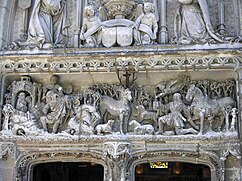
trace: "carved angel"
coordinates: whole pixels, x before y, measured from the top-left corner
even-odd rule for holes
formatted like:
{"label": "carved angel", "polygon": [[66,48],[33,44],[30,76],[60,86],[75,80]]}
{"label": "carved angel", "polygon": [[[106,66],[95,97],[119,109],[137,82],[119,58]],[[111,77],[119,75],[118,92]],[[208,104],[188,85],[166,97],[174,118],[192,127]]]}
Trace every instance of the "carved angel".
{"label": "carved angel", "polygon": [[154,12],[154,6],[152,3],[148,2],[144,3],[144,9],[143,7],[144,12],[138,17],[135,23],[136,29],[134,32],[134,37],[138,45],[139,44],[145,45],[149,44],[153,44],[157,38],[158,26],[157,19]]}
{"label": "carved angel", "polygon": [[101,31],[100,33],[101,27],[101,22],[100,18],[95,15],[95,12],[93,6],[86,6],[84,12],[84,17],[85,15],[83,22],[82,28],[80,34],[80,39],[84,41],[85,41],[87,47],[94,47],[100,44],[101,42]]}

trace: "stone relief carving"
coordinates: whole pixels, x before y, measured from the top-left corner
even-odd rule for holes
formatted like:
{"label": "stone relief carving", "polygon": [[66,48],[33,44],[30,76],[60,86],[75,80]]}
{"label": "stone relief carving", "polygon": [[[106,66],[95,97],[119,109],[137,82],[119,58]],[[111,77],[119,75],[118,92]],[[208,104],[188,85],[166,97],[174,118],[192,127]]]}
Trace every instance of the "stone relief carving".
{"label": "stone relief carving", "polygon": [[[144,45],[157,43],[157,35],[163,36],[163,32],[168,33],[166,23],[167,15],[164,11],[168,8],[163,0],[159,6],[157,0],[144,1],[138,0],[125,0],[121,1],[115,0],[102,0],[96,1],[78,2],[79,6],[76,15],[79,16],[74,22],[80,21],[74,26],[80,26],[77,31],[81,31],[78,33],[81,42],[80,47],[92,47],[103,46],[108,47],[119,46]],[[24,1],[19,1],[19,7],[23,12],[23,26],[21,30],[23,32],[20,39],[12,43],[9,48],[33,48],[37,47],[47,49],[57,47],[65,47],[70,39],[68,32],[70,25],[70,21],[67,12],[68,1],[62,0],[51,1],[47,0],[39,0],[32,3],[28,0]],[[224,5],[223,1],[218,3],[219,18],[220,22],[217,33],[212,24],[210,19],[209,8],[206,1],[198,0],[177,0],[178,7],[174,17],[174,30],[175,36],[171,41],[172,43],[183,44],[227,43],[232,42],[237,42],[237,38],[226,37],[224,19]],[[163,37],[160,43],[167,43]],[[29,16],[29,9],[31,9],[32,14]],[[160,27],[157,26],[161,18]]]}
{"label": "stone relief carving", "polygon": [[70,25],[70,21],[67,15],[67,9],[66,4],[67,4],[66,0],[36,0],[33,5],[32,13],[30,17],[28,30],[27,41],[19,40],[12,43],[15,48],[20,47],[34,48],[37,47],[41,49],[48,49],[56,47],[65,47],[68,41],[69,41],[68,28]]}
{"label": "stone relief carving", "polygon": [[15,143],[1,142],[0,145],[0,160],[4,158],[3,157],[7,154],[13,158],[15,158],[15,157],[17,154],[17,150],[15,145],[13,144]]}
{"label": "stone relief carving", "polygon": [[231,79],[224,82],[218,82],[206,80],[192,80],[188,75],[184,76],[180,76],[177,80],[170,80],[155,85],[148,89],[144,86],[131,85],[129,89],[125,89],[121,84],[95,84],[85,90],[75,92],[70,84],[65,90],[59,83],[58,76],[54,75],[50,79],[51,84],[44,86],[34,82],[27,76],[22,76],[19,81],[15,80],[7,89],[5,96],[5,104],[3,108],[3,116],[2,133],[7,134],[20,135],[24,136],[33,135],[39,136],[47,134],[79,135],[124,134],[130,135],[135,134],[139,135],[150,134],[164,135],[205,134],[212,131],[219,132],[237,132],[237,111],[234,98],[235,94],[235,83]]}
{"label": "stone relief carving", "polygon": [[80,34],[80,39],[85,41],[86,46],[88,47],[92,47],[100,45],[101,41],[101,22],[100,18],[95,15],[94,7],[92,6],[86,6],[84,10],[84,17],[82,26]]}
{"label": "stone relief carving", "polygon": [[[206,117],[207,118],[209,122],[209,129],[212,130],[212,122],[214,121],[215,115],[224,117],[225,113],[224,112],[224,108],[231,107],[235,106],[235,101],[230,97],[226,97],[214,99],[211,99],[205,95],[204,94],[199,88],[194,85],[191,85],[187,92],[186,97],[187,101],[192,101],[191,108],[191,121],[196,119],[200,119],[200,132],[198,133],[202,134],[203,132],[204,121]],[[221,118],[218,120],[223,121],[224,119],[225,118]]]}
{"label": "stone relief carving", "polygon": [[205,43],[213,43],[217,42],[224,43],[228,42],[227,38],[223,37],[214,31],[213,27],[210,20],[209,9],[206,0],[178,0],[179,5],[176,12],[174,22],[175,42],[179,44],[184,44]]}
{"label": "stone relief carving", "polygon": [[135,134],[139,135],[143,135],[148,134],[146,135],[150,134],[150,135],[154,134],[154,128],[151,124],[141,125],[138,121],[134,120],[132,120],[129,124],[132,128],[133,126],[133,130]]}
{"label": "stone relief carving", "polygon": [[145,2],[147,3],[144,3],[144,13],[139,16],[136,21],[135,24],[136,29],[134,33],[136,34],[134,36],[137,42],[137,44],[144,45],[151,44],[155,43],[156,38],[157,40],[158,25],[157,21],[158,21],[154,13],[154,9],[155,11],[153,4],[149,2]]}
{"label": "stone relief carving", "polygon": [[[144,10],[142,4],[139,4],[135,1],[126,0],[122,1],[113,0],[103,1],[99,9],[99,18],[95,16],[94,10],[92,6],[85,6],[85,13],[86,17],[84,18],[83,23],[82,29],[80,35],[81,40],[89,41],[88,46],[93,47],[99,45],[107,47],[111,47],[116,45],[123,46],[129,46],[134,44],[135,41],[138,45],[145,44],[153,44],[157,38],[158,26],[157,22],[158,20],[154,13],[155,9],[153,3],[148,2],[144,3]],[[90,28],[92,24],[96,25]],[[94,33],[96,37],[94,39]]]}
{"label": "stone relief carving", "polygon": [[[190,109],[182,102],[180,93],[175,93],[173,96],[173,101],[164,106],[165,105],[159,105],[160,110],[161,109],[164,109],[164,111],[170,110],[170,112],[166,115],[159,117],[158,120],[159,128],[158,133],[163,133],[164,125],[165,124],[172,126],[175,130],[175,133],[171,132],[165,133],[164,134],[175,134],[181,135],[189,133],[194,134],[198,133],[197,131],[192,128],[185,129],[185,124],[184,124],[187,120],[183,115],[184,113],[188,114],[189,115],[185,117],[190,117],[189,112],[186,111]],[[194,126],[195,124],[193,123],[192,125]]]}

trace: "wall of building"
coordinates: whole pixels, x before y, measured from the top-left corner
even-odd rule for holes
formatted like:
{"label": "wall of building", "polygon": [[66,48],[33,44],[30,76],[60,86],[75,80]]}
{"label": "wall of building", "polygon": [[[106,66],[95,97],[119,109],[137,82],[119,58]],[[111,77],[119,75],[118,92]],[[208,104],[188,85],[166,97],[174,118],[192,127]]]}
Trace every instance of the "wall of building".
{"label": "wall of building", "polygon": [[[1,117],[0,126],[0,181],[9,181],[16,180],[31,181],[32,172],[34,165],[45,162],[66,161],[71,162],[84,161],[97,163],[103,165],[105,170],[105,181],[113,177],[134,180],[134,169],[137,164],[144,163],[148,160],[177,161],[204,164],[210,168],[212,181],[218,181],[242,180],[241,171],[241,121],[242,59],[241,54],[242,44],[235,37],[242,34],[242,4],[240,0],[225,1],[225,23],[228,34],[234,38],[231,42],[218,43],[192,44],[187,45],[170,43],[174,35],[174,16],[178,2],[174,0],[157,0],[160,18],[163,10],[167,12],[165,29],[167,37],[158,33],[160,38],[157,44],[137,46],[133,44],[129,46],[98,47],[88,48],[84,44],[79,47],[79,36],[81,23],[83,19],[83,10],[86,4],[92,3],[96,12],[99,6],[98,1],[67,0],[67,14],[71,21],[69,32],[70,36],[66,47],[43,49],[26,45],[22,38],[24,27],[23,12],[28,12],[26,23],[29,27],[30,14],[33,13],[33,1],[0,0],[0,48],[4,48],[0,52],[1,93],[0,102]],[[18,111],[16,107],[17,93],[10,91],[18,90],[26,93],[29,85],[41,91],[51,85],[50,80],[53,74],[59,77],[58,85],[64,88],[66,96],[83,95],[87,89],[96,85],[114,87],[121,83],[125,87],[137,86],[137,94],[144,94],[154,103],[158,96],[157,87],[172,87],[173,83],[179,82],[183,75],[190,77],[189,84],[174,92],[163,101],[167,103],[171,102],[172,94],[180,92],[184,101],[189,87],[193,84],[199,85],[205,89],[206,82],[214,85],[214,89],[207,87],[208,97],[213,98],[231,96],[236,102],[237,113],[227,112],[230,124],[226,129],[224,119],[216,117],[216,124],[222,123],[222,130],[217,129],[220,125],[214,125],[214,132],[203,134],[196,134],[180,135],[173,131],[174,135],[156,134],[151,135],[139,134],[129,128],[127,134],[121,136],[119,125],[115,125],[115,134],[100,135],[96,132],[90,135],[80,134],[72,135],[63,128],[58,134],[42,133],[43,129],[31,131],[27,129],[26,133],[18,135],[11,125],[5,127],[5,123],[17,120],[13,113],[2,109],[7,108],[8,103]],[[207,0],[211,22],[215,30],[219,22],[219,10],[218,5],[220,1]],[[140,100],[136,97],[126,108],[131,109],[135,112],[135,108]],[[44,100],[42,92],[38,95],[33,93],[36,99]],[[30,6],[23,10],[24,2],[32,2]],[[20,121],[29,119],[27,111]],[[205,133],[210,125],[205,121]],[[233,119],[236,123],[234,130],[231,124]],[[162,9],[161,3],[166,3],[167,7]],[[221,89],[220,84],[224,84],[227,89]],[[187,122],[185,128],[193,128]],[[154,112],[153,105],[149,104],[149,108]],[[111,166],[120,163],[119,168]],[[13,123],[16,127],[22,123]],[[80,102],[85,102],[83,97]],[[28,26],[24,33],[28,32]],[[130,79],[126,79],[130,73]],[[118,120],[119,117],[112,116]],[[17,82],[19,86],[15,86]]]}

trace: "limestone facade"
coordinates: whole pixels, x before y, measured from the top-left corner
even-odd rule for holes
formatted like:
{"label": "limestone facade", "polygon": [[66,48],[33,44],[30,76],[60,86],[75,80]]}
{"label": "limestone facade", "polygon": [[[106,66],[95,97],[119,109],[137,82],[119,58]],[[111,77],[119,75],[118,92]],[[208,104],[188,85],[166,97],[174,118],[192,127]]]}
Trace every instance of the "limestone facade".
{"label": "limestone facade", "polygon": [[88,162],[100,164],[104,167],[104,181],[135,180],[135,167],[142,163],[161,161],[171,161],[201,164],[209,166],[212,181],[242,180],[241,169],[241,136],[242,54],[242,29],[241,0],[158,0],[148,1],[134,0],[130,1],[106,0],[56,0],[51,2],[47,0],[2,0],[0,10],[0,75],[1,79],[0,110],[0,181],[33,181],[33,168],[40,163],[61,161],[66,162]]}

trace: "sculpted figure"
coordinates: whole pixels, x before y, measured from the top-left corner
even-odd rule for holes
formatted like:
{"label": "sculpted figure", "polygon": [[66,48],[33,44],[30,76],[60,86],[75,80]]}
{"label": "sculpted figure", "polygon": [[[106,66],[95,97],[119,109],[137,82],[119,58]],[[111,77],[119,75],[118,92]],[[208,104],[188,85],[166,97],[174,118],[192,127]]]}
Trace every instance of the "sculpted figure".
{"label": "sculpted figure", "polygon": [[102,134],[100,133],[108,134],[109,132],[109,134],[113,133],[112,126],[115,121],[116,120],[107,120],[109,121],[105,124],[101,124],[96,126],[95,130],[96,130],[98,135]]}
{"label": "sculpted figure", "polygon": [[30,18],[28,34],[28,39],[27,41],[30,46],[37,46],[40,48],[51,48],[55,46],[65,46],[68,40],[68,28],[70,25],[68,21],[67,15],[66,13],[67,9],[66,4],[66,0],[36,0],[34,4],[32,14]]}
{"label": "sculpted figure", "polygon": [[135,134],[139,135],[143,135],[147,134],[152,135],[154,132],[154,127],[150,124],[142,125],[135,120],[132,120],[129,124],[132,128],[133,126],[133,130]]}
{"label": "sculpted figure", "polygon": [[186,111],[189,108],[182,102],[181,98],[181,94],[179,93],[175,93],[173,96],[173,101],[166,105],[164,107],[165,110],[170,110],[170,113],[159,118],[158,121],[159,125],[159,129],[158,133],[163,133],[164,129],[163,131],[164,124],[170,125],[170,126],[174,127],[175,131],[175,132],[177,135],[181,135],[189,133],[194,133],[192,134],[198,133],[197,131],[192,128],[186,129],[184,128],[185,126],[184,122],[188,121],[185,118],[182,113]]}
{"label": "sculpted figure", "polygon": [[57,133],[59,126],[59,125],[63,124],[66,120],[64,120],[68,117],[69,109],[70,111],[70,106],[69,97],[64,95],[62,91],[62,90],[61,86],[58,93],[52,90],[48,91],[46,95],[46,104],[43,108],[43,111],[44,115],[40,117],[40,121],[45,131],[49,130],[48,129],[47,125],[53,127],[52,129],[52,133]]}
{"label": "sculpted figure", "polygon": [[87,47],[93,47],[99,45],[101,41],[100,31],[101,29],[101,21],[99,17],[95,16],[95,12],[93,6],[86,6],[84,12],[85,17],[84,18],[82,28],[80,34],[80,39],[85,41]]}
{"label": "sculpted figure", "polygon": [[46,92],[51,90],[57,93],[59,92],[59,88],[62,87],[58,84],[59,80],[59,79],[57,75],[52,75],[50,78],[50,84],[44,87],[43,90],[44,88],[43,92],[46,93]]}
{"label": "sculpted figure", "polygon": [[138,114],[138,120],[141,122],[146,121],[146,123],[148,119],[149,123],[153,124],[157,124],[157,113],[152,111],[145,110],[144,106],[142,105],[138,105],[140,106],[136,106],[136,107]]}
{"label": "sculpted figure", "polygon": [[225,41],[221,39],[218,35],[216,35],[214,31],[210,20],[208,6],[206,0],[178,0],[179,4],[175,17],[174,23],[175,38],[175,42],[179,44],[183,44],[202,43],[210,42],[215,40],[219,42],[225,42]]}
{"label": "sculpted figure", "polygon": [[148,2],[144,3],[144,13],[140,15],[137,19],[135,23],[136,25],[137,31],[135,31],[134,36],[138,44],[146,45],[149,44],[153,44],[157,38],[157,36],[158,26],[156,17],[154,13],[154,8],[152,3]]}
{"label": "sculpted figure", "polygon": [[204,121],[208,121],[209,122],[209,126],[208,131],[212,131],[212,124],[215,118],[219,116],[219,120],[223,123],[225,114],[224,110],[228,107],[232,107],[235,105],[235,101],[230,97],[226,97],[216,98],[213,99],[208,97],[208,95],[203,93],[200,88],[196,87],[195,85],[191,85],[188,90],[185,98],[186,98],[187,101],[191,102],[191,118],[189,118],[191,122],[191,123],[195,120],[200,120],[200,130],[199,134],[202,135],[204,130]]}
{"label": "sculpted figure", "polygon": [[108,114],[119,118],[120,129],[120,133],[123,134],[127,132],[127,125],[128,117],[130,113],[130,109],[129,102],[132,101],[132,97],[131,92],[129,89],[121,89],[121,91],[120,100],[116,100],[108,96],[102,96],[101,100],[100,101],[100,110],[101,116],[104,120],[104,122],[107,122],[108,119],[107,118]]}
{"label": "sculpted figure", "polygon": [[95,106],[85,104],[80,106],[79,106],[75,112],[75,116],[73,118],[72,117],[68,123],[68,129],[65,131],[73,135],[78,135],[80,134],[85,135],[89,135],[94,134],[94,129],[98,123],[99,123],[101,118]]}
{"label": "sculpted figure", "polygon": [[20,92],[22,93],[19,93],[16,105],[16,109],[18,110],[26,113],[28,109],[27,105],[26,96],[24,92]]}
{"label": "sculpted figure", "polygon": [[187,75],[179,75],[177,79],[173,79],[165,82],[162,82],[156,85],[156,88],[159,94],[155,96],[157,97],[155,98],[163,97],[170,94],[174,94],[173,93],[181,91],[190,81],[191,77]]}

